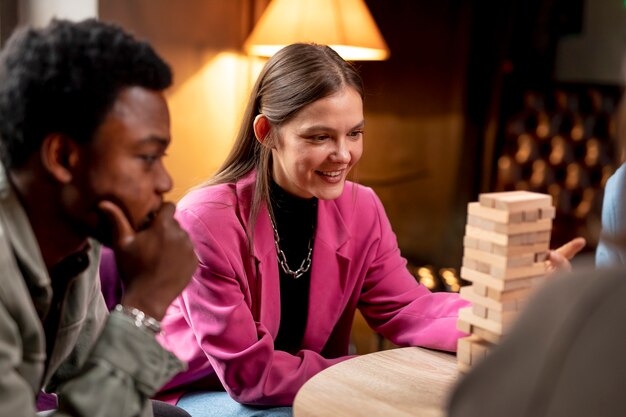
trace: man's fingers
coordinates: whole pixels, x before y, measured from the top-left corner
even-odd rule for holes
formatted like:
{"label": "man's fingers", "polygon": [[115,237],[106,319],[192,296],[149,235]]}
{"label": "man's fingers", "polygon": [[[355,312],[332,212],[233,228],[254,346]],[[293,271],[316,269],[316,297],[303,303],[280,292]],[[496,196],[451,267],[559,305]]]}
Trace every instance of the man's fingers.
{"label": "man's fingers", "polygon": [[174,216],[175,210],[175,204],[171,202],[164,202],[156,214],[156,218],[170,218]]}
{"label": "man's fingers", "polygon": [[581,237],[577,237],[568,242],[557,249],[556,248],[556,252],[568,259],[571,259],[579,252],[584,248],[586,244],[586,240]]}
{"label": "man's fingers", "polygon": [[110,201],[104,200],[98,203],[99,209],[106,215],[113,227],[113,242],[114,247],[120,247],[126,245],[135,238],[135,231],[121,208],[112,202]]}

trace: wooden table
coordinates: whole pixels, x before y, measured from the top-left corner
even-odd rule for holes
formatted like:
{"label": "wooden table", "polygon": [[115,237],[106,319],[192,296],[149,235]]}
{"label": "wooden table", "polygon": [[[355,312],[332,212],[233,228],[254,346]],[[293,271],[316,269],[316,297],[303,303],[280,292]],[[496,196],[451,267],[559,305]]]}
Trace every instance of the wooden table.
{"label": "wooden table", "polygon": [[372,417],[433,416],[441,417],[445,415],[445,406],[449,392],[457,378],[458,374],[455,355],[411,347],[388,350],[360,356],[340,363],[324,370],[306,382],[295,397],[294,406],[294,417],[344,417],[363,416]]}

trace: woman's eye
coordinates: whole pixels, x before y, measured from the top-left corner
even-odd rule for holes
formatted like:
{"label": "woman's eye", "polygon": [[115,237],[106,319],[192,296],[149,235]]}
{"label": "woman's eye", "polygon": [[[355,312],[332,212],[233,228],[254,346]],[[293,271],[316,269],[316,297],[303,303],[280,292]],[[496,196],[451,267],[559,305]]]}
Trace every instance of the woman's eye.
{"label": "woman's eye", "polygon": [[357,130],[349,133],[349,136],[354,137],[358,137],[363,134],[363,131],[361,130]]}

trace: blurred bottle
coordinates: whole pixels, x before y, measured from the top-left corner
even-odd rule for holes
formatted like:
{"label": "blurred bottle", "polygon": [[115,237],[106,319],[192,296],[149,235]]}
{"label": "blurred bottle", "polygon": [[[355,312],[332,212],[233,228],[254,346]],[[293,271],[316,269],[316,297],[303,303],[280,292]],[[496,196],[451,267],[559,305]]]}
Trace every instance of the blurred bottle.
{"label": "blurred bottle", "polygon": [[498,159],[497,166],[497,179],[495,187],[497,191],[510,191],[518,189],[519,186],[524,187],[524,178],[522,174],[522,166],[516,162],[514,157],[507,155],[503,155]]}
{"label": "blurred bottle", "polygon": [[544,98],[542,94],[534,91],[529,91],[524,94],[523,101],[523,107],[521,111],[509,119],[506,128],[506,135],[511,138],[515,138],[522,134],[531,134],[535,135],[539,138],[546,138],[549,134],[549,126],[550,120],[545,108]]}
{"label": "blurred bottle", "polygon": [[549,130],[551,136],[558,135],[574,140],[581,140],[584,135],[584,126],[582,117],[579,112],[578,95],[561,90],[554,91],[553,102],[554,108],[550,115],[550,126]]}
{"label": "blurred bottle", "polygon": [[538,142],[536,138],[532,135],[527,133],[523,133],[517,137],[517,144],[514,157],[516,162],[521,165],[532,163],[536,159],[540,157],[538,146]]}
{"label": "blurred bottle", "polygon": [[604,141],[614,137],[616,133],[614,111],[615,113],[615,100],[610,94],[604,94],[597,89],[590,89],[587,94],[589,101],[589,112],[584,122],[585,137],[595,137]]}
{"label": "blurred bottle", "polygon": [[542,159],[537,159],[532,164],[532,169],[529,181],[529,190],[531,191],[543,193],[549,193],[548,189],[550,185],[555,183],[555,177],[551,165]]}
{"label": "blurred bottle", "polygon": [[591,186],[597,188],[602,188],[605,181],[605,176],[606,172],[605,167],[611,167],[611,159],[608,154],[606,143],[594,137],[586,141],[585,142],[585,153],[582,159],[582,164],[588,173]]}
{"label": "blurred bottle", "polygon": [[548,157],[548,161],[552,167],[556,181],[562,184],[565,180],[567,175],[567,166],[574,161],[574,154],[570,142],[560,135],[557,135],[552,137],[550,141],[551,149],[550,153]]}

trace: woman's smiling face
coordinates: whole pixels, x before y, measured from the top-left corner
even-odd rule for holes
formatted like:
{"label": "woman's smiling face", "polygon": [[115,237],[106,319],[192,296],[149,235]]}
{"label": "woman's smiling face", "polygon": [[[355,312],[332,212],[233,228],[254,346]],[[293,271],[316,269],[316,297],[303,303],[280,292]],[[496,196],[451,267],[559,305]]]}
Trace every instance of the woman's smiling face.
{"label": "woman's smiling face", "polygon": [[316,197],[323,200],[336,199],[342,194],[347,175],[352,167],[358,162],[362,154],[364,121],[362,99],[359,93],[351,87],[345,87],[338,92],[316,101],[300,110],[292,119],[281,125],[278,130],[276,143],[272,151],[274,181],[289,193],[302,198]]}

